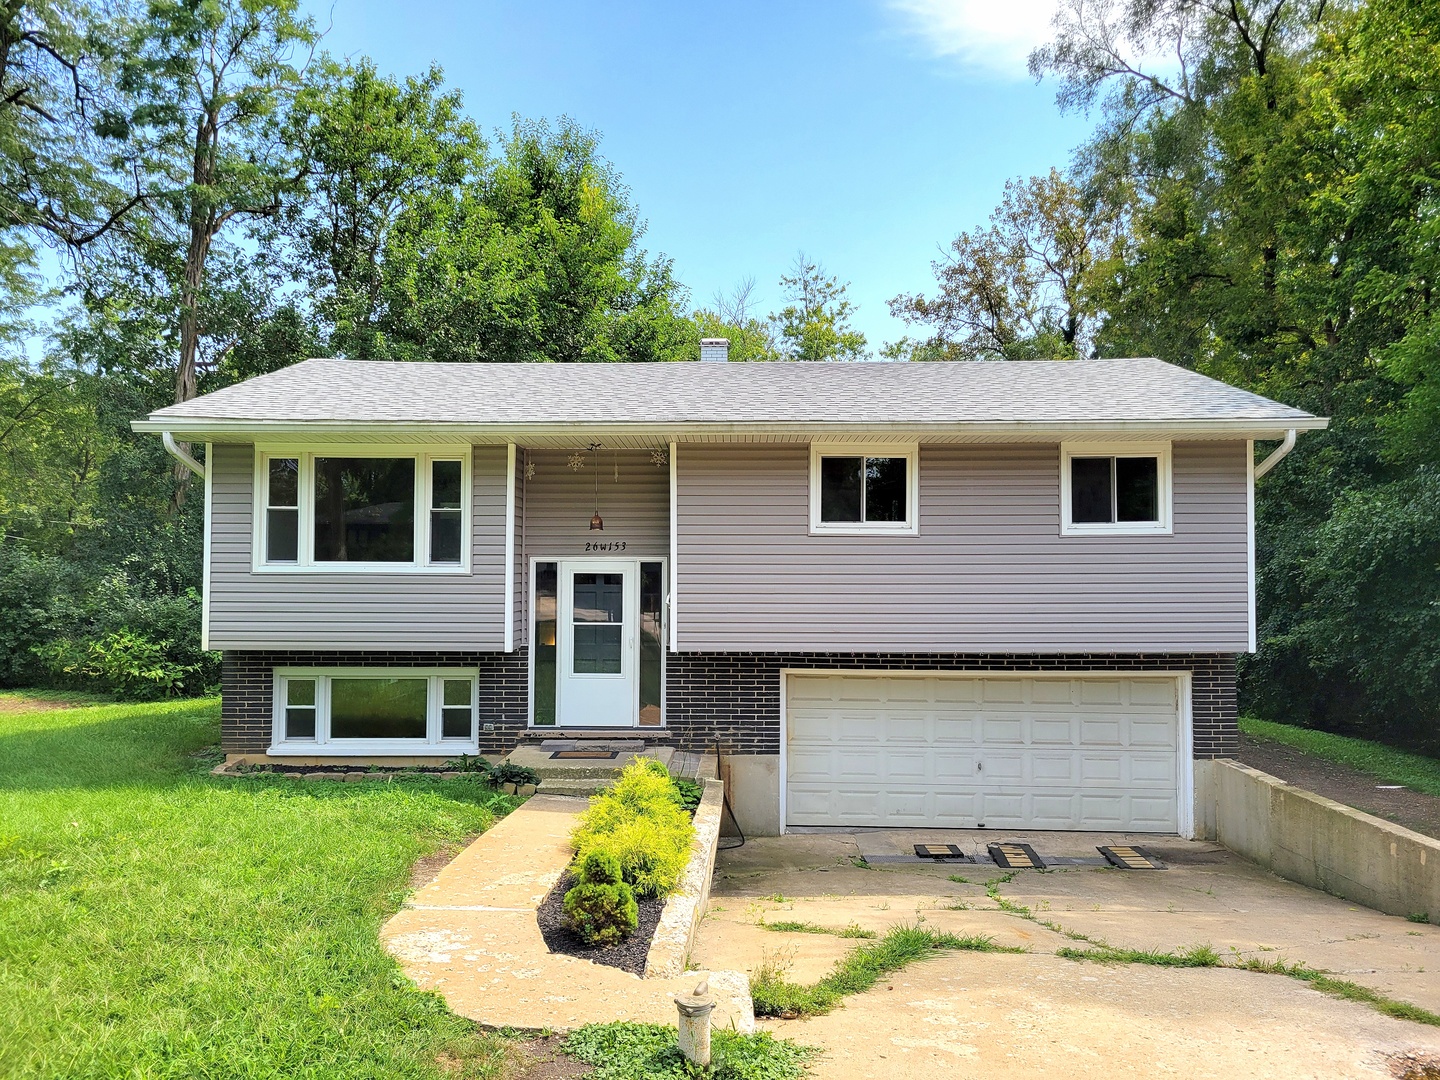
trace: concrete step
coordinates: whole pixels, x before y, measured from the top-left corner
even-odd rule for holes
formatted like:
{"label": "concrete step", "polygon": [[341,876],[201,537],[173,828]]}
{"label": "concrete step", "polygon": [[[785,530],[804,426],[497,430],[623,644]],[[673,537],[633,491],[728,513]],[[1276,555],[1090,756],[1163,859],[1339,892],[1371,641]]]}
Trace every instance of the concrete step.
{"label": "concrete step", "polygon": [[556,779],[583,781],[598,781],[602,787],[617,778],[622,770],[638,757],[652,758],[668,768],[675,751],[669,747],[652,747],[641,752],[618,752],[612,759],[553,759],[550,752],[532,744],[521,744],[502,760],[533,769],[543,780]]}
{"label": "concrete step", "polygon": [[556,778],[543,778],[538,789],[539,794],[587,797],[597,794],[611,783],[613,778],[570,779]]}

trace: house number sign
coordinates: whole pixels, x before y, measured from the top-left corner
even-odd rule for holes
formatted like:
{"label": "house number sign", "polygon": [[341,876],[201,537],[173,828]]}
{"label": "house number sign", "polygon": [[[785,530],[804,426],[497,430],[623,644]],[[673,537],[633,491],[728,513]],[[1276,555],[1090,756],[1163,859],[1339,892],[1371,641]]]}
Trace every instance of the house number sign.
{"label": "house number sign", "polygon": [[608,541],[604,542],[585,542],[585,553],[598,552],[623,552],[627,545],[625,541]]}

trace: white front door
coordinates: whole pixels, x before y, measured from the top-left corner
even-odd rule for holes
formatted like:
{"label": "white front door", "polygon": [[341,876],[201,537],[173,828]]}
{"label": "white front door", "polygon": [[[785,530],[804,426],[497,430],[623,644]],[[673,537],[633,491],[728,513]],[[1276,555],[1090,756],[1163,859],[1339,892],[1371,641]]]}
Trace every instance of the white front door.
{"label": "white front door", "polygon": [[629,727],[637,723],[638,691],[638,644],[639,584],[637,563],[617,560],[568,560],[559,562],[556,720],[560,727]]}

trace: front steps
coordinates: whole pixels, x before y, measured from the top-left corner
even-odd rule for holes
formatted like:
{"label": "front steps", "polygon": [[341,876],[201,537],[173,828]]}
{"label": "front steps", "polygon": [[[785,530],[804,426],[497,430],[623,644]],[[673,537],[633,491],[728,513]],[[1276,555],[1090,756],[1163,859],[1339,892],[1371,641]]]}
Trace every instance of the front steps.
{"label": "front steps", "polygon": [[[697,779],[712,778],[717,775],[714,756],[678,751],[667,745],[654,745],[654,736],[638,737],[619,735],[612,730],[604,736],[573,732],[521,743],[501,760],[533,769],[541,779],[540,793],[589,797],[614,782],[624,768],[638,758],[645,757],[659,761],[674,775]],[[614,752],[615,756],[609,759],[552,757],[554,753],[568,751]]]}

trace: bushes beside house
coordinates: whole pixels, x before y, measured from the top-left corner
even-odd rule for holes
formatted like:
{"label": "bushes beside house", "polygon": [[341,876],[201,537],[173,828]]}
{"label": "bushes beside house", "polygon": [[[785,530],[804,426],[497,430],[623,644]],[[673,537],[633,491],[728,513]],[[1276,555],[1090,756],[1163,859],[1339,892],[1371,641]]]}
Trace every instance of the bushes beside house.
{"label": "bushes beside house", "polygon": [[0,627],[0,686],[41,686],[97,692],[135,701],[203,693],[219,681],[219,653],[200,650],[201,599],[197,590],[173,583],[165,566],[145,566],[134,558],[118,566],[93,569],[56,556],[34,555],[13,544],[0,546],[0,609],[7,613]]}
{"label": "bushes beside house", "polygon": [[629,936],[637,926],[636,896],[663,897],[674,889],[687,864],[696,831],[683,804],[684,796],[662,763],[644,758],[629,765],[613,785],[594,797],[571,837],[576,849],[576,884],[564,895],[565,922],[588,944],[614,944]]}

